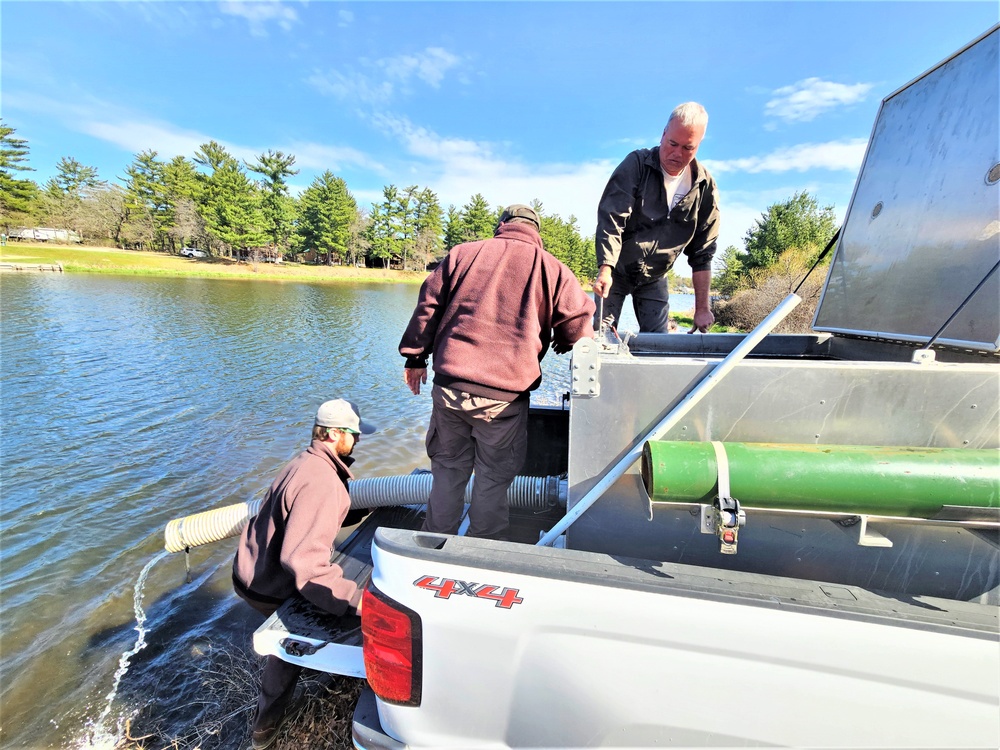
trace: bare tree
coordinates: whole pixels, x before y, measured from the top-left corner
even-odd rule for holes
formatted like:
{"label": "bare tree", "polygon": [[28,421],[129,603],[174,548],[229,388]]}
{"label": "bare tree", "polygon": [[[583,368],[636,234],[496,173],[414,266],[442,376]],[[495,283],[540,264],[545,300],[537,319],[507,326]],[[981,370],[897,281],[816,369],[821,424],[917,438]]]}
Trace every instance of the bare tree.
{"label": "bare tree", "polygon": [[76,229],[86,241],[97,242],[110,242],[116,246],[122,246],[122,229],[126,219],[126,213],[124,192],[118,185],[105,185],[84,191],[78,210]]}
{"label": "bare tree", "polygon": [[201,247],[207,247],[208,234],[205,223],[198,211],[195,201],[189,198],[181,198],[176,200],[175,207],[174,223],[168,231],[172,244],[183,246],[188,243]]}
{"label": "bare tree", "polygon": [[364,207],[359,207],[354,218],[349,225],[349,235],[347,255],[352,266],[357,265],[358,259],[366,257],[369,249],[368,230],[368,225],[370,221],[370,211]]}

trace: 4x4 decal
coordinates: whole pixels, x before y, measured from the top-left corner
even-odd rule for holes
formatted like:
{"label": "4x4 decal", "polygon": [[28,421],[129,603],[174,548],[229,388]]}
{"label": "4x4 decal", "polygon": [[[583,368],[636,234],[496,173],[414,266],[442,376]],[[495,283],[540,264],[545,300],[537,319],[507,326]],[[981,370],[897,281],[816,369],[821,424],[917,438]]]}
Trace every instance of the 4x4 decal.
{"label": "4x4 decal", "polygon": [[513,605],[521,603],[525,600],[519,596],[519,590],[505,587],[498,592],[499,586],[465,582],[451,579],[438,578],[431,576],[424,576],[414,581],[413,585],[419,588],[433,591],[436,598],[449,599],[453,594],[470,596],[476,598],[494,601],[496,607],[507,609],[511,609]]}

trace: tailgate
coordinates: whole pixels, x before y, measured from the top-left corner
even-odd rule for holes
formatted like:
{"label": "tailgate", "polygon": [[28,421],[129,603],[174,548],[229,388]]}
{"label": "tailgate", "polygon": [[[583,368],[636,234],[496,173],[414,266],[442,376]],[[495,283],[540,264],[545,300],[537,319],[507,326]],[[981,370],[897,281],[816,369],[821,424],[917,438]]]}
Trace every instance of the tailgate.
{"label": "tailgate", "polygon": [[[288,600],[258,628],[253,637],[254,650],[262,656],[275,655],[285,661],[318,671],[354,677],[365,677],[360,618],[355,616],[336,617],[316,607],[306,600],[297,597]],[[340,546],[333,560],[343,568],[345,576],[364,588],[372,576],[372,542],[377,528],[418,529],[423,522],[424,510],[405,507],[387,507],[374,510]]]}

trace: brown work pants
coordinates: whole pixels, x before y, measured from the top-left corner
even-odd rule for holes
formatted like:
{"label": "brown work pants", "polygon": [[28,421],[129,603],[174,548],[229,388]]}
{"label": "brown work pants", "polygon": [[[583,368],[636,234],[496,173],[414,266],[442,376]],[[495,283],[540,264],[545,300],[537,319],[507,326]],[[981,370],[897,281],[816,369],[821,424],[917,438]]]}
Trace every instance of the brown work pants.
{"label": "brown work pants", "polygon": [[468,536],[502,539],[507,538],[509,523],[507,492],[512,481],[524,464],[527,440],[528,399],[510,402],[487,398],[435,385],[432,390],[433,409],[426,439],[427,452],[431,462],[433,480],[423,531],[457,534],[462,518],[466,485],[474,469],[475,475],[470,507]]}

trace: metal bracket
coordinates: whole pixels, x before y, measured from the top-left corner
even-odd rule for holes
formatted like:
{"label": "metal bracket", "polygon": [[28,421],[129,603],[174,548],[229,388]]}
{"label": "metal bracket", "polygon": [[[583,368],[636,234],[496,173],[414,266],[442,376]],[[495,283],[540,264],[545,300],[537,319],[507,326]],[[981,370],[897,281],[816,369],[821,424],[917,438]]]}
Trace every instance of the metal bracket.
{"label": "metal bracket", "polygon": [[911,360],[914,364],[933,364],[936,360],[936,352],[929,349],[921,349],[914,351]]}
{"label": "metal bracket", "polygon": [[599,373],[601,365],[599,344],[594,340],[589,338],[582,338],[575,343],[572,350],[571,368],[571,395],[581,397],[595,397],[600,395],[600,384]]}
{"label": "metal bracket", "polygon": [[893,546],[893,542],[882,534],[868,526],[868,516],[864,515],[859,515],[838,523],[849,533],[853,533],[853,527],[857,525],[857,545],[869,547],[890,548]]}

